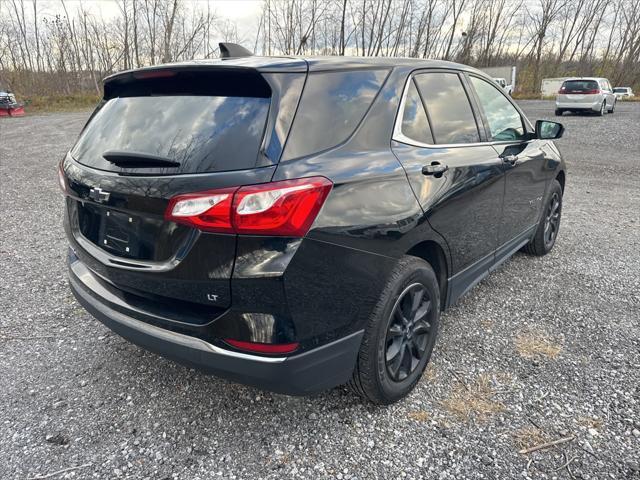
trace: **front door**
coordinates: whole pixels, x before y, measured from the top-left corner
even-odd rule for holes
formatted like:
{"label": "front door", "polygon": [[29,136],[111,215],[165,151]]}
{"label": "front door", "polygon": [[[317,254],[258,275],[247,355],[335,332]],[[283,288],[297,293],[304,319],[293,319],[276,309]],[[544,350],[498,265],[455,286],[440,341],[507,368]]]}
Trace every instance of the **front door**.
{"label": "front door", "polygon": [[469,80],[476,94],[490,138],[497,155],[502,160],[505,173],[505,189],[503,213],[498,239],[498,246],[506,245],[512,241],[516,242],[515,249],[525,239],[537,223],[539,216],[549,172],[546,166],[545,155],[541,148],[544,142],[530,138],[526,131],[524,119],[508,98],[493,84],[478,76],[470,75]]}

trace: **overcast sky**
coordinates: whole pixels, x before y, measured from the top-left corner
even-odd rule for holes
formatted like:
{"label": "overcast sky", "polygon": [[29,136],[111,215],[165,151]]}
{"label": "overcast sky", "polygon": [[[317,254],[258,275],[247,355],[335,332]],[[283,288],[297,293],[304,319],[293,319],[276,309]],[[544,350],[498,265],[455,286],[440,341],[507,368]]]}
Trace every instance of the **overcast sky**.
{"label": "overcast sky", "polygon": [[[204,7],[208,1],[212,9],[220,18],[227,19],[237,24],[240,37],[246,37],[251,42],[255,40],[255,32],[264,0],[186,0],[190,3]],[[80,4],[89,12],[107,19],[117,15],[119,10],[115,0],[64,0],[70,16],[74,16]],[[60,0],[38,0],[38,8],[42,14],[48,15],[63,14],[64,12]]]}
{"label": "overcast sky", "polygon": [[[216,10],[221,17],[232,19],[254,18],[259,15],[263,0],[208,0],[211,6]],[[115,0],[64,0],[71,15],[81,3],[88,10],[94,13],[101,13],[106,18],[117,14],[118,8]],[[53,13],[63,12],[60,0],[40,0],[37,5],[41,10]],[[187,0],[187,3],[200,4],[206,4],[207,0]]]}

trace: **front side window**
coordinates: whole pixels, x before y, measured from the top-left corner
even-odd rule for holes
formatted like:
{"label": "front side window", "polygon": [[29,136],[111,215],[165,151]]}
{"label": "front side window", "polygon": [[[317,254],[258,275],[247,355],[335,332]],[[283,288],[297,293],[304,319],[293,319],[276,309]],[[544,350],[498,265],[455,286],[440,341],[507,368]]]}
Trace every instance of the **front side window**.
{"label": "front side window", "polygon": [[524,138],[525,134],[521,117],[519,113],[516,109],[498,89],[491,84],[477,77],[471,76],[471,82],[478,96],[481,105],[485,113],[488,122],[492,140],[499,141],[519,140]]}
{"label": "front side window", "polygon": [[402,134],[410,139],[427,144],[432,144],[434,143],[426,113],[421,99],[413,80],[412,79],[409,83],[404,109],[401,128]]}
{"label": "front side window", "polygon": [[445,72],[432,72],[416,75],[414,79],[425,104],[431,123],[435,144],[460,144],[480,142],[479,133],[470,103],[458,74]]}

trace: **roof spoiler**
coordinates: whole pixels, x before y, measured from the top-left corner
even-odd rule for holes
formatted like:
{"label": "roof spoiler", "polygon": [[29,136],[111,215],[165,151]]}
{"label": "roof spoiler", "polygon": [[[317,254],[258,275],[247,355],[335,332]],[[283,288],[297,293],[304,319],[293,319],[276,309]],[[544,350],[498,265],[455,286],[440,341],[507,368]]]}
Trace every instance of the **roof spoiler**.
{"label": "roof spoiler", "polygon": [[233,58],[253,56],[252,52],[238,44],[227,42],[219,42],[220,54],[220,58]]}

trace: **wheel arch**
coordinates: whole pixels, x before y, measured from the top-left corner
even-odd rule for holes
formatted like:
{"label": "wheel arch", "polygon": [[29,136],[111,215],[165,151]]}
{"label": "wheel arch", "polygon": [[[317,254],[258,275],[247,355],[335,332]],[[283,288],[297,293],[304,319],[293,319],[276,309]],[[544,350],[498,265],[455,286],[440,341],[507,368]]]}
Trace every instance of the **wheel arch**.
{"label": "wheel arch", "polygon": [[440,307],[443,311],[446,304],[448,281],[448,274],[449,274],[447,258],[443,247],[434,240],[427,240],[419,243],[410,248],[405,254],[414,256],[422,259],[431,265],[436,275],[438,281],[440,292]]}
{"label": "wheel arch", "polygon": [[555,178],[560,184],[563,193],[564,195],[565,185],[566,175],[564,171],[562,170],[560,170],[557,174]]}

